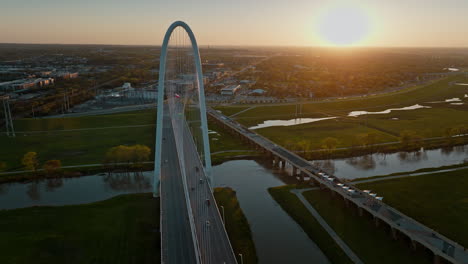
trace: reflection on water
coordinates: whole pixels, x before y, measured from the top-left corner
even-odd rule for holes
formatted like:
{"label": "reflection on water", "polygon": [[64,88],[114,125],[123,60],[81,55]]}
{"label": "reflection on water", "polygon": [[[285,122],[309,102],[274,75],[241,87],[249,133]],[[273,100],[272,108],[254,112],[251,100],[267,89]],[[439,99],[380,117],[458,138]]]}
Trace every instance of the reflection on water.
{"label": "reflection on water", "polygon": [[151,192],[152,180],[152,172],[137,173],[118,173],[94,175],[77,178],[51,179],[42,180],[26,183],[14,183],[0,184],[0,209],[8,209],[28,207],[38,205],[62,205],[88,203],[107,199],[120,194],[132,193]]}
{"label": "reflection on water", "polygon": [[411,152],[401,152],[390,154],[375,154],[349,158],[344,159],[324,160],[313,161],[312,163],[326,171],[334,174],[338,177],[351,179],[379,175],[384,175],[399,172],[411,171],[423,168],[444,166],[458,164],[468,161],[468,145],[429,150],[423,150]]}
{"label": "reflection on water", "polygon": [[383,111],[376,112],[360,111],[353,111],[348,114],[348,116],[352,117],[356,117],[361,115],[372,114],[388,114],[393,111],[409,110],[413,110],[425,108],[432,108],[428,106],[424,106],[417,104],[416,105],[408,106],[409,107],[395,108],[387,109]]}

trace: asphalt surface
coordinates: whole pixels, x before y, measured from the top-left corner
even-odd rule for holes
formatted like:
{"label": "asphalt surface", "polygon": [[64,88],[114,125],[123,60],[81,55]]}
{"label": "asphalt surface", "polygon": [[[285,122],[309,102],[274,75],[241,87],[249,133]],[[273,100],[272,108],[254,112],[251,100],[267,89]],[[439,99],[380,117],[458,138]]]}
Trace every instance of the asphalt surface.
{"label": "asphalt surface", "polygon": [[161,182],[161,231],[162,257],[163,263],[174,264],[197,263],[194,244],[189,219],[189,214],[186,201],[179,161],[177,153],[174,135],[169,117],[165,116],[164,119],[162,151]]}
{"label": "asphalt surface", "polygon": [[187,182],[194,220],[198,241],[202,263],[237,263],[227,234],[225,230],[222,218],[218,209],[207,178],[193,140],[189,129],[185,122],[184,142],[184,149],[185,169],[187,178]]}
{"label": "asphalt surface", "polygon": [[227,234],[208,181],[193,138],[184,116],[178,114],[180,105],[176,104],[169,111],[169,107],[165,107],[165,113],[163,123],[163,134],[161,180],[161,199],[162,209],[161,213],[162,237],[162,259],[164,263],[198,263],[198,256],[200,263],[206,264],[226,264],[237,263]]}

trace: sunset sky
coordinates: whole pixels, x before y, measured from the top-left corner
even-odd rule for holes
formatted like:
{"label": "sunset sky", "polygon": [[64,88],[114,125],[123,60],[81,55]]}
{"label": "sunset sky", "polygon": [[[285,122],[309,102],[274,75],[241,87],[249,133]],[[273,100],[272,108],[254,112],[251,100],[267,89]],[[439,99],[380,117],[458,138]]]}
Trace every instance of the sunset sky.
{"label": "sunset sky", "polygon": [[307,46],[420,46],[443,47],[468,47],[468,0],[370,0],[348,1],[298,0],[237,0],[233,1],[215,0],[75,0],[0,0],[0,43],[7,43],[126,44],[142,44],[159,45],[162,41],[163,34],[171,22],[178,20],[186,21],[193,29],[201,45],[284,45]]}

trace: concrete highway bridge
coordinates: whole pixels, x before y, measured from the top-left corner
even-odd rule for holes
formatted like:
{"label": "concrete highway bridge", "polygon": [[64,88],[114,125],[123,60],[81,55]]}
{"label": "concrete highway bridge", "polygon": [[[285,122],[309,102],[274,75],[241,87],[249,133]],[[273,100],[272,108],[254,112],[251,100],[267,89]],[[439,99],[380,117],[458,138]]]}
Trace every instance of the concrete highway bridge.
{"label": "concrete highway bridge", "polygon": [[199,52],[195,38],[190,28],[183,22],[178,21],[172,24],[166,32],[161,51],[158,92],[156,135],[154,185],[154,196],[160,196],[161,222],[161,257],[162,263],[173,264],[235,264],[237,261],[228,237],[225,227],[212,192],[211,179],[211,158],[210,153],[203,81]]}
{"label": "concrete highway bridge", "polygon": [[287,165],[292,167],[292,175],[302,181],[307,180],[316,184],[322,189],[328,190],[331,194],[342,198],[347,206],[354,206],[361,216],[365,215],[372,218],[375,222],[376,227],[388,227],[391,231],[391,235],[393,239],[405,239],[412,248],[424,247],[433,253],[434,257],[434,263],[439,263],[443,260],[453,263],[462,264],[468,264],[468,251],[462,246],[391,207],[384,203],[373,194],[359,189],[353,185],[343,182],[338,178],[330,174],[325,173],[318,168],[314,167],[310,162],[290,151],[259,135],[219,112],[209,108],[207,112],[210,119],[230,131],[242,140],[251,145],[258,150],[264,152],[266,158],[270,160],[273,166],[284,169]]}

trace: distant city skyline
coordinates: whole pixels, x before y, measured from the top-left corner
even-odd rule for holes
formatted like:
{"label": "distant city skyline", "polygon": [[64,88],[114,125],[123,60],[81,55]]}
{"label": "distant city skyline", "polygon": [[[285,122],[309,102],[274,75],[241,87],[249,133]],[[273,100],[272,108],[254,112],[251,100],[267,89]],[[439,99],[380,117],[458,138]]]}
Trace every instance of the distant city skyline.
{"label": "distant city skyline", "polygon": [[248,0],[226,1],[204,0],[197,1],[179,0],[166,1],[156,0],[84,0],[80,1],[60,0],[44,0],[40,1],[20,0],[2,0],[0,12],[0,43],[95,44],[140,45],[160,45],[165,31],[172,22],[178,20],[186,21],[194,30],[201,45],[266,46],[356,46],[423,47],[468,47],[468,20],[465,13],[468,8],[468,1],[458,0],[437,1],[433,0],[395,0],[391,1],[373,0],[351,1],[297,0],[292,3],[278,0],[258,0],[253,2]]}

